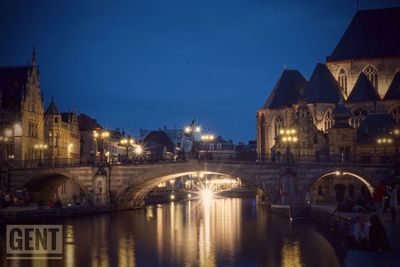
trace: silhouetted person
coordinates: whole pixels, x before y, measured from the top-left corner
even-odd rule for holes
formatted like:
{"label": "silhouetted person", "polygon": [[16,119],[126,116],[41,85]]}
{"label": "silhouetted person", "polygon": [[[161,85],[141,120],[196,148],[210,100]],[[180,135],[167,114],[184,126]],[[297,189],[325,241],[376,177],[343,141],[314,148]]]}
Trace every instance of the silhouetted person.
{"label": "silhouetted person", "polygon": [[378,215],[374,214],[370,217],[370,225],[371,223],[369,230],[369,241],[370,249],[373,250],[381,250],[388,249],[388,244],[386,231]]}
{"label": "silhouetted person", "polygon": [[382,214],[384,203],[384,196],[386,188],[383,182],[383,180],[382,179],[378,185],[374,187],[373,195],[374,205],[375,203],[376,212],[380,215]]}
{"label": "silhouetted person", "polygon": [[396,210],[398,205],[397,190],[397,185],[392,185],[394,186],[389,187],[388,193],[389,199],[389,203],[391,211],[392,217],[392,222],[395,222],[396,218]]}

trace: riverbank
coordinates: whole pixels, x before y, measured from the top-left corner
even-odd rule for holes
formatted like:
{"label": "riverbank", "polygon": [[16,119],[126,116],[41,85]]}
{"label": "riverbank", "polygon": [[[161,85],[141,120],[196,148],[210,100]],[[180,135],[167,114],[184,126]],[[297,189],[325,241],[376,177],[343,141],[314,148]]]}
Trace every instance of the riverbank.
{"label": "riverbank", "polygon": [[42,221],[72,217],[92,215],[101,213],[117,211],[116,207],[112,205],[106,206],[67,206],[60,208],[50,208],[46,206],[40,207],[36,206],[32,207],[11,207],[0,209],[0,224],[15,223],[21,223]]}
{"label": "riverbank", "polygon": [[390,212],[383,213],[381,218],[387,232],[389,242],[391,247],[390,251],[383,251],[379,252],[363,250],[357,250],[345,248],[346,252],[342,252],[343,248],[340,244],[345,242],[353,224],[358,216],[364,217],[368,220],[371,214],[348,212],[336,212],[336,206],[322,205],[300,206],[278,205],[271,205],[271,213],[286,217],[291,221],[295,221],[299,218],[306,218],[305,214],[309,214],[308,218],[314,222],[325,231],[329,234],[335,237],[336,242],[341,239],[336,250],[339,256],[344,253],[343,265],[348,267],[352,266],[375,267],[397,267],[400,263],[400,222],[391,222],[391,217]]}
{"label": "riverbank", "polygon": [[[381,218],[384,226],[387,232],[388,239],[391,247],[390,251],[385,251],[379,252],[360,250],[348,249],[347,256],[345,262],[346,266],[381,267],[397,267],[400,263],[400,224],[399,220],[393,223],[391,221],[391,214],[388,212],[382,214]],[[350,227],[357,216],[362,216],[369,218],[371,214],[356,213],[350,212],[336,212],[336,207],[332,206],[312,206],[313,219],[319,224],[329,228],[331,232],[345,236],[350,231]]]}

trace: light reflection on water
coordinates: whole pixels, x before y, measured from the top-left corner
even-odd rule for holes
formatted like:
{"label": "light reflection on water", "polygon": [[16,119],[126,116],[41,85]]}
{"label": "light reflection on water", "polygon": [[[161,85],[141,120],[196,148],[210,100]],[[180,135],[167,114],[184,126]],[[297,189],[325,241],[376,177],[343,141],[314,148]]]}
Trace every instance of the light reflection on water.
{"label": "light reflection on water", "polygon": [[[57,261],[12,261],[0,260],[0,265],[9,266],[106,266],[238,266],[333,266],[340,266],[331,245],[310,224],[298,225],[289,223],[287,219],[268,215],[267,209],[255,205],[254,200],[242,199],[219,199],[208,202],[194,201],[151,206],[142,210],[130,211],[67,220],[64,225],[65,235],[63,262]],[[4,255],[4,237],[1,238],[0,256]]]}

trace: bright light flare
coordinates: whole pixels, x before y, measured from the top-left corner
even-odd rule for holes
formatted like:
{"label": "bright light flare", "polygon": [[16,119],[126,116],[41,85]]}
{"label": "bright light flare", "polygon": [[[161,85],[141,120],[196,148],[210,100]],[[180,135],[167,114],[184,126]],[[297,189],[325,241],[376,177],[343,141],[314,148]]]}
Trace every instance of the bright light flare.
{"label": "bright light flare", "polygon": [[143,152],[143,147],[141,145],[137,145],[135,149],[135,154],[137,155],[141,155]]}
{"label": "bright light flare", "polygon": [[203,201],[204,202],[210,202],[213,198],[213,194],[211,190],[209,189],[204,189],[200,191],[201,198]]}

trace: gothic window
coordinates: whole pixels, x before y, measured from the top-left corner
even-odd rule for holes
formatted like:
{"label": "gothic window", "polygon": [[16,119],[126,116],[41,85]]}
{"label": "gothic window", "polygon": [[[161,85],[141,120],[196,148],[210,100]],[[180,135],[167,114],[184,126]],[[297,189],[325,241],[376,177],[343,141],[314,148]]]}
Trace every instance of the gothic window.
{"label": "gothic window", "polygon": [[396,125],[400,125],[400,106],[399,106],[395,108],[391,111],[391,114],[396,124]]}
{"label": "gothic window", "polygon": [[342,89],[344,93],[344,95],[348,96],[346,95],[348,94],[347,89],[347,75],[344,69],[342,69],[344,68],[340,69],[338,76],[338,80],[339,84]]}
{"label": "gothic window", "polygon": [[274,135],[276,138],[279,134],[280,129],[282,129],[284,125],[283,124],[283,119],[279,115],[275,118],[274,127]]}
{"label": "gothic window", "polygon": [[325,113],[324,118],[324,130],[325,132],[331,128],[332,128],[332,127],[334,123],[334,121],[332,117],[332,110],[329,110]]}
{"label": "gothic window", "polygon": [[378,73],[375,67],[374,67],[370,65],[366,67],[363,72],[367,77],[376,90],[378,90]]}
{"label": "gothic window", "polygon": [[360,108],[353,111],[353,117],[351,119],[351,124],[354,128],[358,128],[359,127],[361,123],[368,114],[368,111],[362,108]]}

